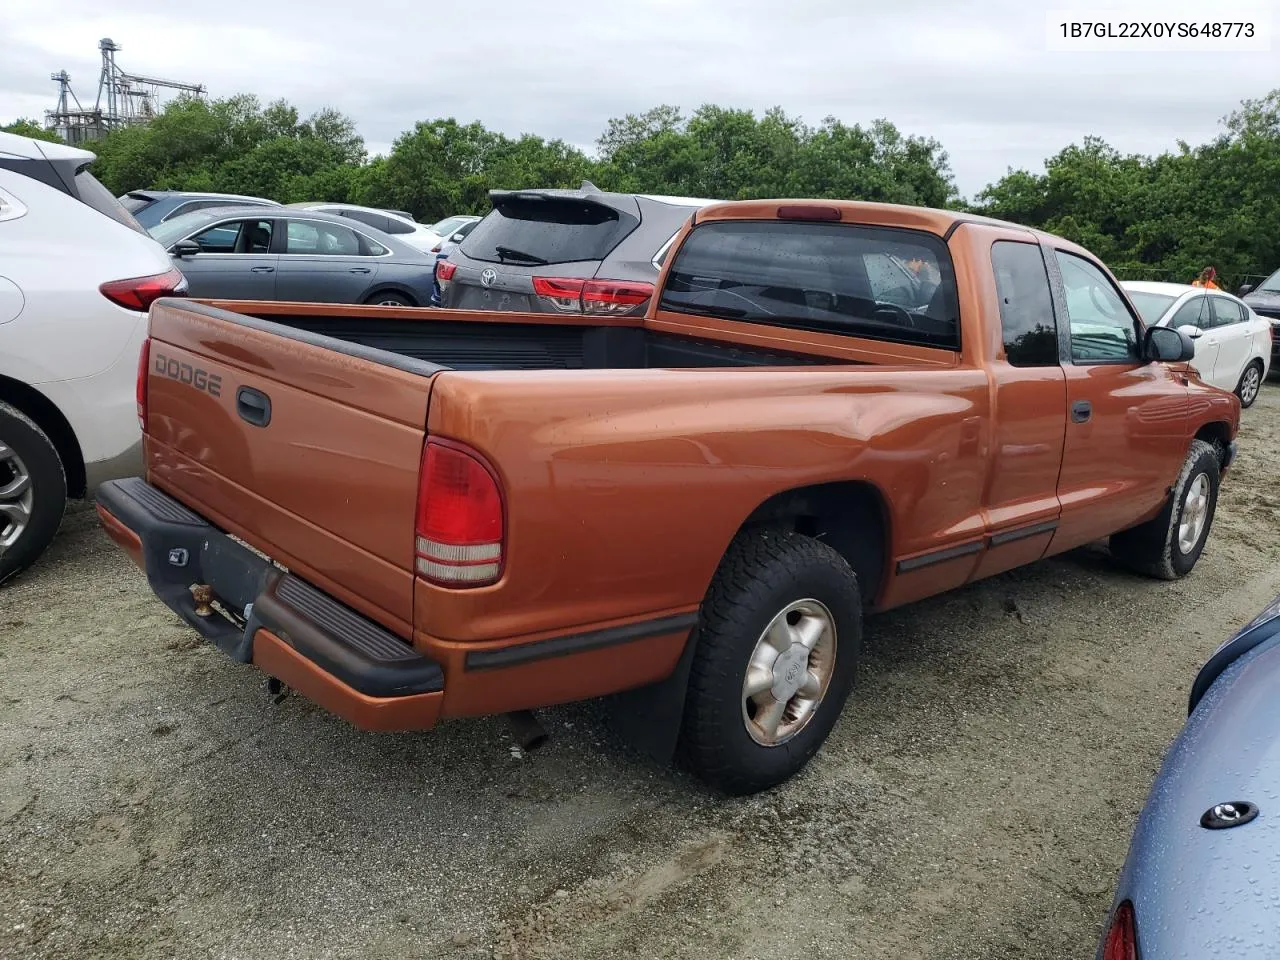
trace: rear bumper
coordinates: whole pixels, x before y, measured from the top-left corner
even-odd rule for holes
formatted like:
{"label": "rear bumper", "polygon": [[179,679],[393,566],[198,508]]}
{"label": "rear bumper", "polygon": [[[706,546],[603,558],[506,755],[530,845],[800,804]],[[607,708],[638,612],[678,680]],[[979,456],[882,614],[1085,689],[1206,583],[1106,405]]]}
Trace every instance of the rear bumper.
{"label": "rear bumper", "polygon": [[[106,531],[145,572],[156,595],[194,629],[236,660],[251,663],[359,728],[370,730],[429,729],[438,721],[444,697],[444,672],[439,665],[390,632],[238,543],[156,488],[137,477],[104,483],[96,490],[97,509]],[[196,585],[208,587],[208,596],[197,596]]]}

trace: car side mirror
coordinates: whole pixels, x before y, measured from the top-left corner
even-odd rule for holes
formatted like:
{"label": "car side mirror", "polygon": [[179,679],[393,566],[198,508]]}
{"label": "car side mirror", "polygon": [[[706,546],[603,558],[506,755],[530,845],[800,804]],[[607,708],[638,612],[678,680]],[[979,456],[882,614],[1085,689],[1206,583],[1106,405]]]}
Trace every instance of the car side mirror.
{"label": "car side mirror", "polygon": [[1253,284],[1245,283],[1238,288],[1236,296],[1240,297],[1244,297],[1254,289]]}
{"label": "car side mirror", "polygon": [[1144,355],[1148,361],[1172,363],[1183,362],[1193,359],[1195,354],[1195,345],[1191,337],[1185,332],[1186,328],[1174,329],[1156,326],[1147,329],[1144,341]]}
{"label": "car side mirror", "polygon": [[1191,324],[1185,324],[1178,327],[1177,330],[1193,340],[1199,339],[1203,335],[1203,331],[1195,325]]}
{"label": "car side mirror", "polygon": [[201,252],[200,244],[193,240],[187,239],[176,242],[171,248],[171,252],[177,257],[182,258],[193,256]]}

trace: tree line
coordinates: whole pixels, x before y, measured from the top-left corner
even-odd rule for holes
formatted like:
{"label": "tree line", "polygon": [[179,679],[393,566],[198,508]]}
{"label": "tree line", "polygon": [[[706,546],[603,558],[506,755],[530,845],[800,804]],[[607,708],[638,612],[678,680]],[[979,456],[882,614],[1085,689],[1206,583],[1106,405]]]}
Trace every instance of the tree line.
{"label": "tree line", "polygon": [[[561,140],[526,134],[515,137],[449,118],[418,122],[396,140],[388,155],[370,158],[352,119],[329,108],[304,117],[285,100],[266,104],[249,94],[214,100],[176,98],[147,126],[118,129],[94,144],[96,175],[116,194],[139,188],[202,190],[258,195],[285,202],[320,200],[407,210],[426,223],[453,213],[484,213],[491,188],[570,187],[589,179],[603,189],[728,199],[775,197],[845,198],[963,209],[1046,229],[1089,247],[1123,277],[1187,281],[1209,264],[1233,282],[1280,267],[1280,90],[1244,103],[1223,119],[1221,131],[1211,142],[1153,156],[1125,155],[1092,136],[1046,160],[1044,172],[1012,169],[969,200],[958,195],[946,150],[934,138],[906,135],[888,120],[849,125],[831,117],[814,127],[776,107],[762,114],[706,104],[688,114],[669,104],[608,121],[592,156]],[[57,139],[34,122],[21,120],[0,129]]]}

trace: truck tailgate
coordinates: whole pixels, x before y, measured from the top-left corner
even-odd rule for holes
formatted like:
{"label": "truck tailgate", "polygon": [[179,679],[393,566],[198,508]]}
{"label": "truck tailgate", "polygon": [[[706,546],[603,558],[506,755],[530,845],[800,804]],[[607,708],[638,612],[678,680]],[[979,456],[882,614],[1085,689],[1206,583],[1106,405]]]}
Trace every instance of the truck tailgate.
{"label": "truck tailgate", "polygon": [[148,479],[211,521],[406,638],[411,633],[414,571],[413,531],[428,401],[435,365],[195,303],[163,300],[152,308],[147,381],[145,439]]}

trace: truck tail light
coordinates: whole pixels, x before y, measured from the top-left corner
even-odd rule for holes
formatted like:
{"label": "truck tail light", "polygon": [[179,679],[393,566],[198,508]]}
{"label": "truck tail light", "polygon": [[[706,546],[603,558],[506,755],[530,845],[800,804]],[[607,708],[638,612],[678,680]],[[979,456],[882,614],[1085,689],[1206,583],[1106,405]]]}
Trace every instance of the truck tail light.
{"label": "truck tail light", "polygon": [[424,446],[415,527],[415,553],[417,574],[437,584],[458,587],[480,586],[495,582],[500,575],[503,561],[504,506],[496,475],[476,454],[452,442],[429,438]]}
{"label": "truck tail light", "polygon": [[133,310],[146,311],[156,299],[167,296],[184,296],[187,289],[187,281],[179,269],[173,268],[166,273],[107,282],[100,285],[100,292],[108,299],[120,306]]}
{"label": "truck tail light", "polygon": [[644,282],[566,278],[533,277],[534,294],[547,301],[559,312],[593,315],[618,315],[640,312],[655,292],[653,284]]}
{"label": "truck tail light", "polygon": [[141,345],[137,370],[136,389],[136,407],[138,420],[141,428],[145,433],[147,422],[148,383],[150,346],[151,340],[148,336]]}
{"label": "truck tail light", "polygon": [[442,281],[451,281],[457,269],[457,264],[446,260],[436,262],[435,275],[437,280]]}
{"label": "truck tail light", "polygon": [[1113,916],[1111,926],[1107,932],[1101,960],[1138,960],[1135,919],[1131,901],[1125,900],[1116,910]]}

